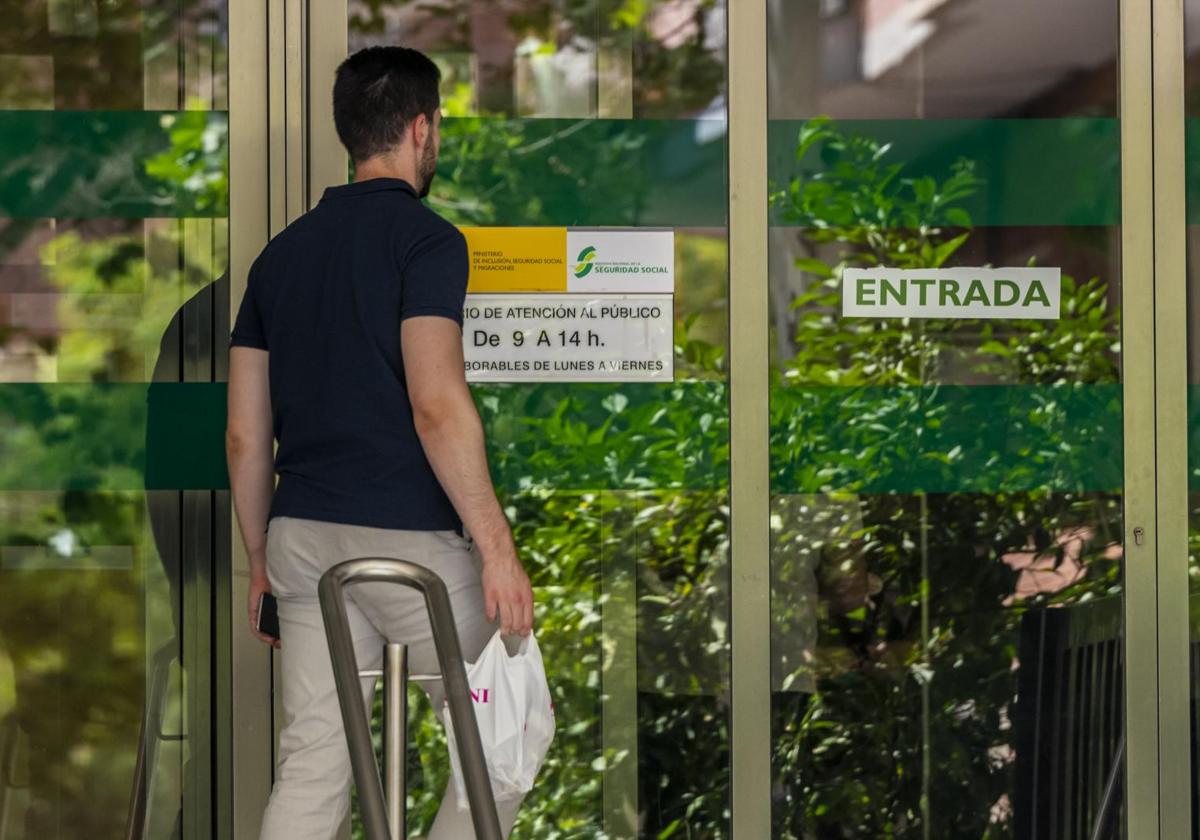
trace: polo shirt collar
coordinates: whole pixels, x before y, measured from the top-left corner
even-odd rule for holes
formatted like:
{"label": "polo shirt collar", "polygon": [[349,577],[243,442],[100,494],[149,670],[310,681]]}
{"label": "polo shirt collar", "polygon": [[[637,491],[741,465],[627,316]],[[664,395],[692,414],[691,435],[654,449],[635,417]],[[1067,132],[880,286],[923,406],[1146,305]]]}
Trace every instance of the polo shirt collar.
{"label": "polo shirt collar", "polygon": [[369,193],[388,190],[398,190],[406,192],[413,197],[417,197],[416,191],[407,181],[398,178],[380,177],[333,187],[327,187],[323,194],[322,199],[352,197]]}

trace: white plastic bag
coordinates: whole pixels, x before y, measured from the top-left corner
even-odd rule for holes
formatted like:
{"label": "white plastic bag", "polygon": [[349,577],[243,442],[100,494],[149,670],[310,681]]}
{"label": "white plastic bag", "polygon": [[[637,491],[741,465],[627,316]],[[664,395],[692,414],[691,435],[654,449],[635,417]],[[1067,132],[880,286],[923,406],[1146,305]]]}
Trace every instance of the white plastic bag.
{"label": "white plastic bag", "polygon": [[[467,665],[467,675],[484,753],[496,801],[520,797],[529,792],[546,756],[555,731],[553,705],[539,648],[533,635],[522,638],[516,653],[510,657],[498,631],[482,652],[476,663]],[[459,756],[449,712],[447,707],[443,714],[459,811],[467,811],[469,807]]]}

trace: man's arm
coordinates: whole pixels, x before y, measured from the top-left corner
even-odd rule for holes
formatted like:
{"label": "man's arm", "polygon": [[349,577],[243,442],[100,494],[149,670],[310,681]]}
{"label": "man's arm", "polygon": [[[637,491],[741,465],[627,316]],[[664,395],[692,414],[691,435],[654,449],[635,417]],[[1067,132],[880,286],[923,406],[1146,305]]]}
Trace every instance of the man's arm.
{"label": "man's arm", "polygon": [[405,371],[417,432],[424,450],[440,482],[482,554],[484,598],[489,621],[499,615],[503,632],[527,635],[533,624],[532,589],[517,555],[509,526],[495,494],[487,466],[482,425],[465,379],[461,329],[452,319],[436,316],[416,316],[402,321],[401,337]]}
{"label": "man's arm", "polygon": [[256,631],[259,598],[262,593],[271,591],[266,570],[266,531],[274,484],[273,443],[273,427],[268,378],[268,352],[255,348],[236,346],[230,349],[226,446],[228,467],[235,508],[250,565],[250,584],[248,612],[252,632],[262,641],[279,646],[279,641]]}

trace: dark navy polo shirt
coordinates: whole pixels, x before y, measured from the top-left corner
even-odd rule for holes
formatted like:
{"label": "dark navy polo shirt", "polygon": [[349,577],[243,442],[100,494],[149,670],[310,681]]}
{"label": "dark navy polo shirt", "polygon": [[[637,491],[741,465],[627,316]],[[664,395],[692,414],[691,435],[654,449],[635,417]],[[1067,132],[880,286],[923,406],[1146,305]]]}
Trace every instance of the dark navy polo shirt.
{"label": "dark navy polo shirt", "polygon": [[461,523],[429,463],[417,435],[405,379],[400,338],[401,321],[414,316],[441,316],[461,324],[468,276],[468,253],[463,235],[421,202],[412,187],[401,179],[379,178],[327,189],[318,205],[278,234],[253,263],[230,344],[268,350],[278,481],[270,514],[395,529],[461,531]]}

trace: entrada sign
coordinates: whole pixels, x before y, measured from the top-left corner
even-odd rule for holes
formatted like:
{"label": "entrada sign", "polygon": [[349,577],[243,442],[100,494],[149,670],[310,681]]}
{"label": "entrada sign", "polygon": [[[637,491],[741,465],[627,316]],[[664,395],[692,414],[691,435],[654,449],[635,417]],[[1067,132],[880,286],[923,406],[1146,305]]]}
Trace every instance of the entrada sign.
{"label": "entrada sign", "polygon": [[879,267],[872,269],[848,268],[843,271],[842,300],[844,316],[878,318],[1007,319],[1057,320],[1060,315],[1061,272],[1059,268],[1026,267],[1003,268],[900,269]]}

